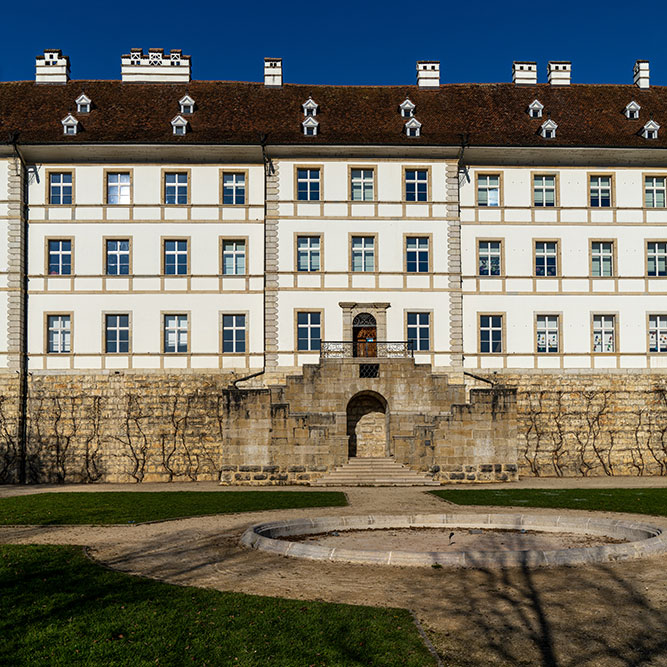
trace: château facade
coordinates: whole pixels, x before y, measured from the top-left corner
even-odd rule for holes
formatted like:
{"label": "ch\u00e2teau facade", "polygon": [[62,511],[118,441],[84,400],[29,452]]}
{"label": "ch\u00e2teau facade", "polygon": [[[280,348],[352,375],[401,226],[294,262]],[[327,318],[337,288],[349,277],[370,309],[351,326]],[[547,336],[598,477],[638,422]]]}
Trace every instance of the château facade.
{"label": "ch\u00e2teau facade", "polygon": [[[281,59],[265,59],[263,84],[192,81],[190,58],[177,51],[135,49],[121,58],[121,81],[71,81],[69,59],[56,49],[37,57],[35,82],[0,83],[0,128],[7,141],[0,147],[1,299],[0,358],[9,410],[7,476],[28,477],[36,406],[61,419],[60,397],[96,394],[105,383],[116,388],[105,418],[126,425],[125,446],[133,453],[129,423],[144,443],[144,473],[161,479],[167,428],[149,436],[135,418],[121,377],[158,397],[166,386],[175,400],[208,386],[214,397],[225,391],[256,390],[271,406],[287,404],[303,416],[317,403],[318,425],[304,425],[302,455],[292,450],[296,426],[286,426],[285,442],[276,443],[274,416],[251,437],[263,444],[258,455],[242,429],[260,427],[249,410],[251,426],[226,412],[210,450],[228,443],[206,474],[234,481],[311,481],[364,448],[448,480],[510,479],[519,467],[534,474],[608,474],[607,466],[581,450],[568,464],[535,442],[534,417],[554,408],[532,410],[535,386],[572,385],[588,377],[579,395],[634,373],[647,396],[658,397],[667,360],[667,158],[667,89],[650,85],[648,61],[635,62],[632,85],[572,84],[570,62],[549,62],[547,83],[537,83],[536,63],[514,62],[512,84],[441,84],[439,62],[418,62],[416,86],[336,86],[284,84]],[[495,431],[495,408],[465,435],[454,407],[490,401],[491,387],[504,387],[502,433]],[[93,432],[91,412],[67,416],[70,432],[78,415],[80,433],[54,433],[39,442],[42,459],[64,440],[80,442],[69,466],[77,469],[81,445]],[[137,457],[99,444],[99,480],[137,476],[111,460]],[[627,444],[615,470],[633,472],[632,442],[643,428],[640,416],[639,431],[625,433]],[[406,383],[430,388],[428,398],[412,395],[412,405],[402,405]],[[667,450],[659,450],[641,470],[663,472]],[[51,478],[49,462],[36,464],[35,478]],[[324,386],[309,379],[313,366],[330,378]],[[148,464],[152,447],[162,447],[161,464]],[[581,424],[572,426],[572,442],[582,443]],[[356,417],[349,401],[358,395],[364,399]],[[430,424],[428,434],[414,429],[422,417]],[[193,475],[167,469],[168,478]],[[296,382],[306,397],[289,394]],[[197,425],[182,428],[197,440]],[[304,454],[308,465],[289,464]],[[515,393],[520,397],[517,433]],[[611,399],[602,415],[611,420]]]}

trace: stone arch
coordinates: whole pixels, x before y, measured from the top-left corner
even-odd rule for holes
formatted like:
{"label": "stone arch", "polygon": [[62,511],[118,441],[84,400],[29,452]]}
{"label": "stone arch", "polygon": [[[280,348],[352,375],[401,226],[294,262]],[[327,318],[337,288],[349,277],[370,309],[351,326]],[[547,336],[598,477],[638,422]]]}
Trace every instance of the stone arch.
{"label": "stone arch", "polygon": [[347,416],[348,457],[383,457],[388,455],[389,431],[389,414],[387,400],[377,392],[365,391],[354,395],[348,403],[346,412]]}

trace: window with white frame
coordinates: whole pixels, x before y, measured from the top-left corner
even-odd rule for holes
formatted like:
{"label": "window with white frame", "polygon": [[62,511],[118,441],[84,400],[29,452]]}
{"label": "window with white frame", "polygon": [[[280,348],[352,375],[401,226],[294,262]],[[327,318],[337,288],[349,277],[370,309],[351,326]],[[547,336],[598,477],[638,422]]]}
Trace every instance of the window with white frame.
{"label": "window with white frame", "polygon": [[67,353],[71,353],[71,319],[70,315],[49,315],[47,318],[47,352],[55,354]]}
{"label": "window with white frame", "polygon": [[536,277],[553,277],[557,276],[558,264],[558,245],[556,241],[535,241],[535,273]]}
{"label": "window with white frame", "polygon": [[541,118],[543,112],[544,106],[536,99],[530,104],[528,108],[529,116],[532,118]]}
{"label": "window with white frame", "polygon": [[246,316],[243,314],[223,314],[223,353],[246,353]]}
{"label": "window with white frame", "polygon": [[129,314],[107,314],[105,317],[105,352],[110,354],[125,353],[129,353],[129,337],[130,333],[129,322]]}
{"label": "window with white frame", "polygon": [[649,338],[649,352],[656,353],[663,353],[667,352],[667,315],[649,315],[649,330],[648,334]]}
{"label": "window with white frame", "polygon": [[556,133],[558,126],[556,122],[550,119],[549,119],[542,124],[540,129],[540,133],[542,137],[548,139],[552,139],[556,137]]}
{"label": "window with white frame", "polygon": [[194,112],[194,106],[195,102],[193,98],[188,95],[186,95],[179,100],[180,113],[189,115]]}
{"label": "window with white frame", "polygon": [[539,207],[555,207],[556,182],[555,184],[556,179],[554,175],[535,175],[533,178],[533,194],[534,206]]}
{"label": "window with white frame", "polygon": [[372,201],[374,198],[374,169],[351,169],[351,199],[354,201]]}
{"label": "window with white frame", "polygon": [[48,275],[71,275],[72,271],[72,243],[71,239],[57,239],[48,241]]}
{"label": "window with white frame", "polygon": [[246,271],[246,244],[245,240],[222,240],[222,271],[223,275],[245,275]]}
{"label": "window with white frame", "polygon": [[500,204],[500,179],[499,175],[478,175],[477,190],[477,196],[478,206],[491,207],[498,207]]}
{"label": "window with white frame", "polygon": [[321,312],[302,311],[297,313],[297,347],[298,351],[319,351],[321,346]]}
{"label": "window with white frame", "polygon": [[63,128],[63,133],[66,135],[77,135],[78,130],[79,121],[70,114],[61,121]]}
{"label": "window with white frame", "polygon": [[310,116],[305,119],[302,123],[303,132],[305,136],[316,136],[318,133],[318,129],[319,123],[314,117]]}
{"label": "window with white frame", "polygon": [[663,277],[667,276],[667,242],[647,242],[647,272],[649,277]]}
{"label": "window with white frame", "polygon": [[407,97],[399,106],[402,118],[412,118],[414,115],[414,111],[416,107],[414,103],[413,103]]}
{"label": "window with white frame", "polygon": [[371,272],[375,271],[375,237],[371,236],[352,236],[352,272]]}
{"label": "window with white frame", "polygon": [[177,115],[171,122],[173,130],[174,135],[182,136],[187,133],[188,121],[180,115]]}
{"label": "window with white frame", "polygon": [[632,100],[625,108],[625,114],[628,119],[639,119],[640,110],[641,108],[639,104]]}
{"label": "window with white frame", "polygon": [[165,175],[165,187],[164,196],[165,204],[170,205],[180,205],[188,203],[188,172],[167,172]]}
{"label": "window with white frame", "polygon": [[106,242],[106,275],[129,275],[130,261],[130,244],[129,239],[108,239]]}
{"label": "window with white frame", "polygon": [[537,353],[560,353],[559,335],[559,315],[537,315],[536,326],[536,347]]}
{"label": "window with white frame", "polygon": [[405,200],[408,202],[425,202],[428,198],[428,171],[424,169],[405,169]]}
{"label": "window with white frame", "polygon": [[502,268],[501,265],[501,250],[502,248],[501,241],[490,241],[482,240],[478,242],[478,276],[500,276]]}
{"label": "window with white frame", "polygon": [[316,272],[321,270],[320,257],[320,236],[297,236],[297,271],[302,272]]}
{"label": "window with white frame", "polygon": [[658,123],[653,120],[649,120],[645,125],[642,130],[641,135],[646,139],[657,139],[660,126]]}
{"label": "window with white frame", "polygon": [[319,168],[301,168],[297,170],[297,200],[302,201],[320,201],[320,193],[321,181]]}
{"label": "window with white frame", "polygon": [[225,172],[223,175],[223,205],[244,205],[246,202],[246,175],[242,172]]}
{"label": "window with white frame", "polygon": [[71,205],[73,202],[73,181],[71,172],[52,172],[49,176],[49,204],[54,205]]}
{"label": "window with white frame", "polygon": [[76,100],[77,108],[77,113],[86,114],[90,112],[91,106],[91,99],[82,93]]}
{"label": "window with white frame", "polygon": [[429,237],[406,237],[406,271],[409,273],[427,273],[429,270]]}
{"label": "window with white frame", "polygon": [[503,316],[499,314],[497,315],[479,315],[479,345],[480,353],[503,353]]}
{"label": "window with white frame", "polygon": [[130,204],[130,174],[126,172],[109,172],[107,175],[107,203],[111,205],[120,204]]}
{"label": "window with white frame", "polygon": [[421,134],[421,130],[422,124],[417,119],[413,117],[405,123],[405,132],[408,137],[419,137]]}
{"label": "window with white frame", "polygon": [[665,177],[659,176],[646,176],[644,180],[645,207],[650,208],[664,208],[666,205],[666,181]]}
{"label": "window with white frame", "polygon": [[615,315],[593,315],[593,352],[607,353],[611,353],[615,352],[616,345],[615,340]]}
{"label": "window with white frame", "polygon": [[188,244],[187,240],[164,240],[164,275],[187,275],[188,271]]}
{"label": "window with white frame", "polygon": [[590,176],[590,207],[611,207],[611,176]]}
{"label": "window with white frame", "polygon": [[418,312],[409,312],[406,314],[407,322],[407,334],[408,344],[411,350],[418,351],[426,351],[430,350],[430,313]]}
{"label": "window with white frame", "polygon": [[164,353],[184,353],[188,352],[188,316],[185,314],[169,314],[164,316]]}
{"label": "window with white frame", "polygon": [[303,111],[305,117],[315,117],[317,114],[318,104],[310,96],[307,101],[302,104]]}
{"label": "window with white frame", "polygon": [[592,277],[610,277],[614,275],[614,264],[613,260],[614,248],[613,242],[609,241],[593,241],[591,244],[591,273]]}

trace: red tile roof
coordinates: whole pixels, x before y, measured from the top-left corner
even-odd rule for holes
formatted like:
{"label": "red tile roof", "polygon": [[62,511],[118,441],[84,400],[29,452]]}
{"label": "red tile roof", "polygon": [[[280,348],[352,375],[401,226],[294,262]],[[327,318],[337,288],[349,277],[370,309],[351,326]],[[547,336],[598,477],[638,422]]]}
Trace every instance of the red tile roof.
{"label": "red tile roof", "polygon": [[[346,145],[460,145],[462,134],[469,134],[470,145],[505,146],[558,146],[667,148],[667,86],[641,90],[632,85],[601,85],[575,84],[556,88],[547,84],[519,87],[512,84],[447,84],[431,91],[412,86],[325,86],[288,84],[280,88],[266,88],[262,83],[209,82],[197,81],[186,84],[142,84],[113,81],[72,81],[63,85],[39,85],[32,82],[0,82],[0,141],[18,130],[20,143],[61,143],[258,144],[260,135],[267,133],[269,144]],[[195,98],[196,106],[186,136],[173,136],[170,122],[179,111],[178,100],[186,93]],[[406,121],[399,113],[399,105],[407,96],[416,104],[415,117],[423,124],[420,138],[408,138],[402,130]],[[303,104],[310,95],[318,104],[319,131],[316,137],[302,136]],[[651,117],[662,126],[658,140],[642,139],[640,130]],[[70,112],[81,122],[77,136],[64,136],[61,121]],[[557,139],[547,140],[539,136],[540,125],[549,117],[558,123]],[[77,114],[75,100],[84,91],[94,102],[91,114]],[[543,119],[531,119],[526,112],[528,104],[536,98],[545,106]],[[632,99],[641,105],[640,120],[628,120],[622,112]]]}

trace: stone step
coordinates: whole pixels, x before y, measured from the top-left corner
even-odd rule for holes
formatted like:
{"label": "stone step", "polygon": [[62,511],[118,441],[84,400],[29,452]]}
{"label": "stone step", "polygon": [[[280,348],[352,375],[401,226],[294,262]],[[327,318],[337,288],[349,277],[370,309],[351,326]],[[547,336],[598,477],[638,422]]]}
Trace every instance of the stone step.
{"label": "stone step", "polygon": [[313,486],[440,486],[439,482],[433,480],[427,473],[413,470],[389,457],[358,458],[353,456],[345,465],[336,467],[335,469],[318,480],[312,483]]}

